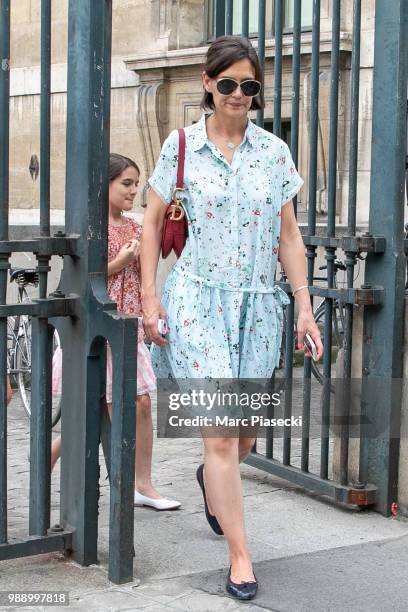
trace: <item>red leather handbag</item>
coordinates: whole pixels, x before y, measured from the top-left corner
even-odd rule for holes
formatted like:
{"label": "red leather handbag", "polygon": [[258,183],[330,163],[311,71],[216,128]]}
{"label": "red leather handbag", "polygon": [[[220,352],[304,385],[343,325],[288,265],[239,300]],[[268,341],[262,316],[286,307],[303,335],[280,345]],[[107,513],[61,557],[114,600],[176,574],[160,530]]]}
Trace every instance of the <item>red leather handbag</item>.
{"label": "red leather handbag", "polygon": [[173,193],[172,200],[168,205],[164,221],[162,236],[161,252],[164,259],[174,250],[175,254],[179,258],[185,245],[188,232],[187,218],[182,203],[182,196],[184,180],[185,141],[185,134],[184,129],[178,129],[179,139],[179,148],[177,178],[176,186]]}

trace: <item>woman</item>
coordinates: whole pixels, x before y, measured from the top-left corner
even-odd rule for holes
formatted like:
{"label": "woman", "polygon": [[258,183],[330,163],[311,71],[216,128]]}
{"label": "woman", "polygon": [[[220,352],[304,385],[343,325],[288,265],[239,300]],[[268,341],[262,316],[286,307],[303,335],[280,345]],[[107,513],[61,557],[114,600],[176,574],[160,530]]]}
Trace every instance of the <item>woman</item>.
{"label": "woman", "polygon": [[[176,183],[178,144],[178,131],[172,132],[164,144],[152,178],[141,246],[142,304],[146,334],[154,343],[152,357],[157,377],[217,379],[269,379],[278,363],[282,329],[282,305],[288,302],[286,294],[273,283],[278,253],[292,287],[299,313],[297,326],[300,349],[306,332],[312,336],[321,358],[323,350],[318,329],[314,321],[307,286],[304,248],[291,201],[303,183],[296,171],[286,144],[248,120],[248,111],[263,108],[262,73],[257,56],[249,41],[241,37],[227,36],[216,39],[209,47],[202,79],[204,89],[203,108],[214,112],[186,129],[185,190],[184,205],[189,222],[189,235],[181,257],[167,279],[161,303],[156,295],[155,284],[164,216]],[[204,437],[205,463],[197,469],[197,478],[203,492],[207,519],[216,533],[225,535],[228,543],[231,567],[227,580],[227,591],[239,599],[252,599],[258,591],[246,540],[239,464],[249,453],[255,441],[254,437],[226,437]],[[158,318],[167,318],[170,334],[164,339],[157,331]]]}

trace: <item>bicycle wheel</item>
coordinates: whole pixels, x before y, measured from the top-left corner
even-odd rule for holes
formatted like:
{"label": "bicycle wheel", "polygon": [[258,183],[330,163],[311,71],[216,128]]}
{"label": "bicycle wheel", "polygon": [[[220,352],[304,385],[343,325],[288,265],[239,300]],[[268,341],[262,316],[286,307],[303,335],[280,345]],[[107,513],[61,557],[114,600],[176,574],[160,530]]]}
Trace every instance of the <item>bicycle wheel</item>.
{"label": "bicycle wheel", "polygon": [[31,390],[31,340],[23,331],[19,331],[16,342],[14,357],[14,368],[17,384],[24,409],[27,415],[30,416],[31,412],[30,408]]}
{"label": "bicycle wheel", "polygon": [[16,373],[14,368],[15,362],[15,353],[17,342],[17,336],[15,332],[15,317],[8,317],[7,320],[7,371],[10,379],[10,383],[12,387],[17,385]]}
{"label": "bicycle wheel", "polygon": [[[278,370],[282,370],[285,368],[286,356],[286,350],[287,328],[287,323],[286,306],[283,310],[283,319],[282,338],[280,350],[279,363],[276,369]],[[297,336],[295,330],[292,330],[291,337],[292,335],[293,349],[293,355],[294,357],[297,347]],[[295,362],[292,363],[295,365]]]}
{"label": "bicycle wheel", "polygon": [[[28,416],[31,417],[31,328],[20,334],[16,347],[15,358],[15,367],[17,382],[23,406]],[[61,415],[61,399],[60,392],[52,395],[52,428],[58,423]],[[57,332],[55,330],[53,340],[53,352],[60,347],[60,340]]]}
{"label": "bicycle wheel", "polygon": [[[332,321],[332,360],[337,357],[337,355],[343,344],[343,326],[340,315],[338,317],[338,306],[335,305],[333,310]],[[320,331],[323,345],[324,345],[325,308],[325,303],[323,302],[317,309],[314,314],[315,321]],[[312,360],[311,367],[313,374],[320,384],[323,384],[324,380],[323,369],[323,365],[322,361],[316,362]],[[334,392],[334,385],[331,385],[331,391]]]}

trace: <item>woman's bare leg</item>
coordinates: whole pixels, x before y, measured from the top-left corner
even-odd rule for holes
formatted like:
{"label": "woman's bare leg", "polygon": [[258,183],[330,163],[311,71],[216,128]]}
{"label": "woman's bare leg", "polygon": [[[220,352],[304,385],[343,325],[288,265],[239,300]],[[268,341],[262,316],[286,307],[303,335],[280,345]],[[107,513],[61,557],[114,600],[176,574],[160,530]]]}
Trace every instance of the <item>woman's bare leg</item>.
{"label": "woman's bare leg", "polygon": [[[205,456],[204,475],[206,494],[210,512],[215,515],[222,528],[228,544],[231,567],[231,580],[237,583],[254,580],[251,557],[248,549],[244,524],[244,513],[241,481],[239,468],[240,446],[239,438],[227,437],[204,437]],[[244,451],[241,444],[241,455]],[[245,451],[249,444],[245,444]]]}
{"label": "woman's bare leg", "polygon": [[252,427],[250,431],[248,428],[240,428],[239,449],[239,459],[240,463],[243,462],[250,453],[256,441],[256,433],[257,429]]}

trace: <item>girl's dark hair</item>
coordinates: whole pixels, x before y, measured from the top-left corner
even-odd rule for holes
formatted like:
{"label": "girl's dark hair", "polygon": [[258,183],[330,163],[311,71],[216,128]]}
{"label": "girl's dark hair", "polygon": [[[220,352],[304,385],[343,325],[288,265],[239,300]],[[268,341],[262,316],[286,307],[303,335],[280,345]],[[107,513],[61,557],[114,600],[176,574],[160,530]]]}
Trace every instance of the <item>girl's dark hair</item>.
{"label": "girl's dark hair", "polygon": [[[255,79],[259,81],[263,84],[263,75],[261,66],[256,52],[251,43],[247,38],[229,35],[217,38],[208,48],[204,70],[210,78],[215,78],[234,63],[247,58],[255,69]],[[215,109],[212,93],[205,91],[201,104],[202,109]],[[258,95],[252,99],[251,110],[258,110],[264,108],[264,101],[263,88]]]}
{"label": "girl's dark hair", "polygon": [[109,182],[115,180],[126,168],[131,167],[135,168],[140,176],[140,170],[136,163],[131,159],[116,153],[111,153],[109,160]]}

